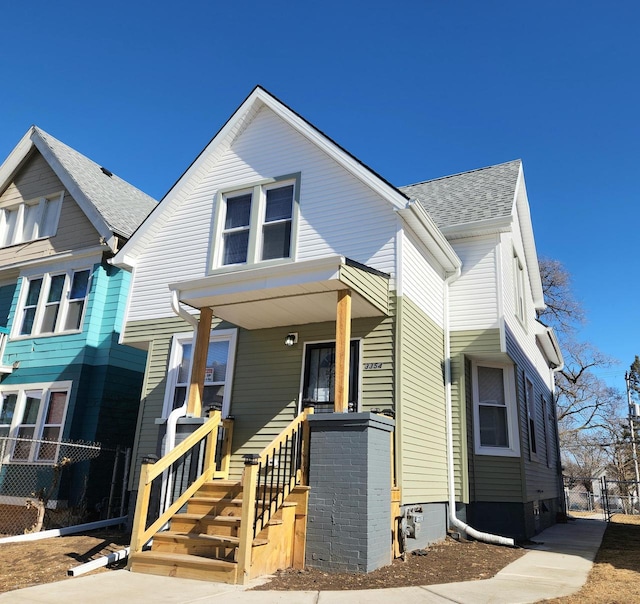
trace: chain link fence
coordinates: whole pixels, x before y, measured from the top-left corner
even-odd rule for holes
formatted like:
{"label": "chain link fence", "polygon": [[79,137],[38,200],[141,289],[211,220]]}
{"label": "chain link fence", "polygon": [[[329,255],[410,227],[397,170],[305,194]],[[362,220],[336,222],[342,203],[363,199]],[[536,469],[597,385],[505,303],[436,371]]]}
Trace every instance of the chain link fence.
{"label": "chain link fence", "polygon": [[0,437],[0,537],[69,526],[81,523],[121,515],[125,512],[126,483],[130,450],[104,448],[98,443],[41,440],[7,437]]}
{"label": "chain link fence", "polygon": [[609,519],[614,514],[618,513],[630,515],[640,514],[640,499],[638,495],[638,486],[635,481],[624,481],[610,480],[605,477],[597,478],[565,478],[565,498],[568,512],[589,512],[605,514]]}

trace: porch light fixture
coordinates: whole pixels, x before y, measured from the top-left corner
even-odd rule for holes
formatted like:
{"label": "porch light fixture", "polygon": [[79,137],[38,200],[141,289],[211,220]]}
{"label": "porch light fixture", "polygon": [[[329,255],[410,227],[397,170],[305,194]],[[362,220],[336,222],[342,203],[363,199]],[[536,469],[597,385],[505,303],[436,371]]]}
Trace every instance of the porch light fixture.
{"label": "porch light fixture", "polygon": [[290,347],[294,345],[298,342],[298,332],[293,332],[295,333],[291,333],[287,334],[286,339],[285,337],[284,344],[289,347]]}

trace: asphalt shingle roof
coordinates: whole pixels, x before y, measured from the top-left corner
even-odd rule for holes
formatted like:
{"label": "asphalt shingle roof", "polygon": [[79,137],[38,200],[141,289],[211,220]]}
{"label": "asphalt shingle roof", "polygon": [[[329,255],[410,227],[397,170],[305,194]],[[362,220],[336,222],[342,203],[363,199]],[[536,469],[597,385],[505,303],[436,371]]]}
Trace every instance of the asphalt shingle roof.
{"label": "asphalt shingle roof", "polygon": [[35,130],[82,192],[98,211],[111,231],[128,239],[157,204],[155,200],[114,174],[109,175],[104,172],[99,165],[42,130],[36,127]]}
{"label": "asphalt shingle roof", "polygon": [[522,160],[514,160],[509,162],[398,188],[410,198],[418,200],[439,228],[475,222],[488,219],[509,216],[512,212],[517,181]]}

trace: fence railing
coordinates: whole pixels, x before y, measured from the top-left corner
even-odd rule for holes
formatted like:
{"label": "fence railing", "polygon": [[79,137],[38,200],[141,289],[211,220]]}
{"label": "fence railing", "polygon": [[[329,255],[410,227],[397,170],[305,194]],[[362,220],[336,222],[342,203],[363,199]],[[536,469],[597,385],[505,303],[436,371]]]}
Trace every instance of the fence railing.
{"label": "fence railing", "polygon": [[124,476],[126,472],[126,450],[106,448],[97,443],[66,441],[53,441],[2,436],[0,440],[0,534],[11,535],[39,531],[46,528],[58,528],[84,522],[89,518],[99,519],[119,515],[125,504]]}
{"label": "fence railing", "polygon": [[592,513],[603,513],[609,520],[612,514],[618,513],[630,515],[640,514],[640,502],[635,481],[623,481],[611,480],[604,477],[598,478],[565,479],[565,498],[568,512]]}
{"label": "fence railing", "polygon": [[187,437],[165,456],[158,460],[151,458],[144,459],[142,464],[130,545],[132,554],[140,551],[145,544],[160,530],[164,527],[173,515],[179,511],[204,483],[214,478],[227,478],[228,474],[233,425],[233,420],[229,419],[222,421],[220,411],[214,410],[204,424]]}
{"label": "fence railing", "polygon": [[245,456],[245,470],[243,475],[242,516],[240,527],[239,543],[237,560],[238,564],[238,577],[243,584],[249,578],[251,562],[252,541],[279,509],[295,486],[308,483],[309,429],[308,416],[313,413],[313,408],[308,408],[297,416],[260,454]]}

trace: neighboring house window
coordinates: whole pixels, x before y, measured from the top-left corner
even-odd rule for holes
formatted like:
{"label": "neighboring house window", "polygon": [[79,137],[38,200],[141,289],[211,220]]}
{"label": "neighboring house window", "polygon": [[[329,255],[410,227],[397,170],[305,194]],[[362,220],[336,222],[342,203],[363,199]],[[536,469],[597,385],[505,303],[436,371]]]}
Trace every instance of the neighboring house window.
{"label": "neighboring house window", "polygon": [[32,202],[27,202],[0,210],[0,247],[5,247],[42,238],[53,236],[56,232],[63,195],[61,193],[50,197],[45,197]]}
{"label": "neighboring house window", "polygon": [[294,253],[299,184],[299,176],[284,177],[245,189],[222,193],[218,196],[216,227],[214,232],[218,234],[214,239],[214,268],[281,260],[292,258]]}
{"label": "neighboring house window", "polygon": [[55,462],[60,441],[70,392],[70,382],[52,384],[32,384],[14,387],[8,386],[0,392],[0,437],[9,437],[9,446],[4,450],[10,453],[10,460],[21,462]]}
{"label": "neighboring house window", "polygon": [[514,271],[515,295],[515,313],[517,317],[522,323],[524,326],[526,319],[525,290],[525,278],[523,265],[517,255],[514,255],[513,261]]}
{"label": "neighboring house window", "polygon": [[506,456],[519,454],[519,443],[517,437],[517,416],[515,392],[512,366],[494,364],[490,363],[474,363],[473,380],[474,412],[476,429],[475,434],[476,452],[482,454],[502,455]]}
{"label": "neighboring house window", "polygon": [[17,336],[23,336],[60,333],[79,330],[81,325],[89,289],[90,269],[84,269],[47,274],[41,276],[25,279],[24,285],[25,291],[21,308],[18,313],[20,327]]}
{"label": "neighboring house window", "polygon": [[[205,369],[204,390],[202,405],[204,411],[207,405],[215,404],[222,406],[223,415],[228,413],[231,390],[231,382],[233,374],[233,363],[235,356],[236,329],[212,331],[209,344]],[[165,417],[173,410],[181,406],[187,401],[193,357],[193,334],[176,334],[174,338],[172,348],[167,382],[168,386],[165,395]]]}
{"label": "neighboring house window", "polygon": [[525,378],[525,388],[526,404],[528,420],[529,448],[530,450],[531,458],[537,458],[537,447],[536,424],[536,414],[534,388],[533,383],[527,378]]}

